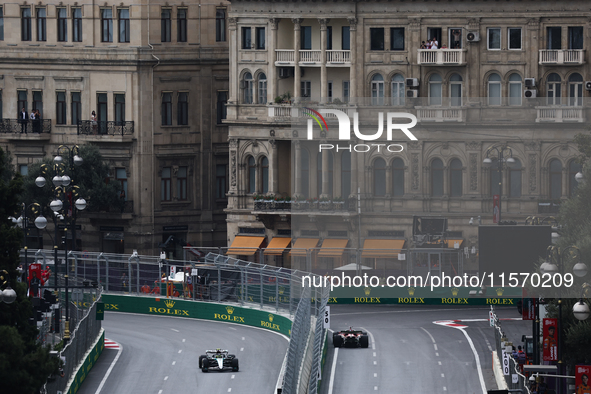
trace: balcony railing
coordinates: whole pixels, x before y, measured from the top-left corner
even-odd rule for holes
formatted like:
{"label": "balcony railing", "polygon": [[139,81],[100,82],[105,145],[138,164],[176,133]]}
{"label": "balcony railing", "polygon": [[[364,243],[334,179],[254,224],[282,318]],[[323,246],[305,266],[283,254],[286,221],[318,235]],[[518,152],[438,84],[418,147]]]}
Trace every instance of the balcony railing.
{"label": "balcony railing", "polygon": [[300,50],[299,53],[299,57],[300,57],[299,61],[303,63],[320,63],[321,59],[321,51],[319,50]]}
{"label": "balcony railing", "polygon": [[79,135],[122,135],[132,135],[134,132],[134,121],[102,121],[80,120],[78,124],[77,133]]}
{"label": "balcony railing", "polygon": [[48,134],[51,133],[52,123],[51,119],[28,120],[14,119],[0,119],[0,133],[18,133],[29,134],[27,133],[40,134],[44,133]]}
{"label": "balcony railing", "polygon": [[565,50],[554,50],[544,49],[539,51],[539,65],[577,65],[584,64],[584,50],[580,49],[576,50],[571,49]]}
{"label": "balcony railing", "polygon": [[465,65],[466,62],[465,57],[465,49],[418,49],[418,64],[423,65]]}
{"label": "balcony railing", "polygon": [[256,200],[254,203],[254,211],[340,211],[355,210],[355,201],[351,202],[347,201],[320,201],[316,200],[310,201],[284,201],[262,200]]}
{"label": "balcony railing", "polygon": [[465,113],[466,109],[461,107],[454,107],[446,108],[442,107],[424,108],[417,107],[417,120],[421,122],[465,122]]}
{"label": "balcony railing", "polygon": [[326,51],[327,57],[327,63],[337,64],[341,64],[350,63],[351,61],[351,55],[349,50],[328,50]]}
{"label": "balcony railing", "polygon": [[556,123],[573,122],[584,122],[583,111],[583,107],[536,107],[537,113],[536,122],[552,122]]}
{"label": "balcony railing", "polygon": [[283,63],[294,63],[295,61],[295,51],[293,50],[275,49],[276,55],[276,62]]}

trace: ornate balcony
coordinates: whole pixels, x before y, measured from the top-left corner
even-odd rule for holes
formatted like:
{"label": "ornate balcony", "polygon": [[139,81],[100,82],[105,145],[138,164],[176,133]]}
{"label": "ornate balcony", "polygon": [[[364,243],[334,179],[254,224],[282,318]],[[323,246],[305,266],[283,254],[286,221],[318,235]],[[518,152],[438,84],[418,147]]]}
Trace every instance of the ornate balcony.
{"label": "ornate balcony", "polygon": [[456,65],[461,66],[466,64],[465,49],[418,49],[418,65],[445,66]]}
{"label": "ornate balcony", "polygon": [[108,135],[117,136],[132,135],[134,132],[134,121],[97,121],[95,125],[91,120],[80,120],[78,124],[77,133],[79,135]]}
{"label": "ornate balcony", "polygon": [[16,119],[0,119],[0,133],[7,134],[20,134],[18,133],[27,134],[47,134],[51,133],[52,125],[52,119],[46,119],[32,120],[28,119],[26,120]]}
{"label": "ornate balcony", "polygon": [[542,122],[565,123],[569,122],[576,123],[580,123],[584,122],[583,109],[582,107],[564,107],[542,106],[538,106],[540,107],[535,107],[537,111],[536,122]]}
{"label": "ornate balcony", "polygon": [[580,65],[585,63],[584,55],[585,51],[581,49],[575,50],[571,49],[565,50],[556,50],[544,49],[539,51],[539,65]]}
{"label": "ornate balcony", "polygon": [[417,120],[420,122],[465,122],[466,118],[466,109],[462,107],[416,107],[417,111]]}
{"label": "ornate balcony", "polygon": [[[327,66],[347,66],[351,64],[351,55],[349,50],[326,50],[326,62]],[[298,61],[300,66],[317,66],[321,64],[322,52],[321,50],[299,50],[299,57]],[[289,49],[275,49],[275,66],[295,66],[295,50]]]}
{"label": "ornate balcony", "polygon": [[351,55],[350,50],[326,50],[327,60],[327,66],[334,65],[334,66],[341,65],[351,65]]}

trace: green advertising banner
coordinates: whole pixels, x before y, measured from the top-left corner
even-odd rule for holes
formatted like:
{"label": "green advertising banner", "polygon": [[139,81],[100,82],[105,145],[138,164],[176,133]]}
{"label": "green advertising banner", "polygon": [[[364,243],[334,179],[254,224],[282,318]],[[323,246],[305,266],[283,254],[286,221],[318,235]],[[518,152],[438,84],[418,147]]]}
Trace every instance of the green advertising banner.
{"label": "green advertising banner", "polygon": [[291,320],[281,315],[259,310],[223,304],[181,300],[168,298],[137,297],[124,295],[102,294],[102,300],[105,304],[105,311],[125,312],[184,317],[235,323],[263,328],[289,336],[291,332]]}
{"label": "green advertising banner", "polygon": [[75,394],[78,390],[82,384],[88,374],[101,354],[104,348],[104,331],[97,342],[97,343],[90,351],[80,367],[77,372],[72,383],[71,384],[67,394]]}

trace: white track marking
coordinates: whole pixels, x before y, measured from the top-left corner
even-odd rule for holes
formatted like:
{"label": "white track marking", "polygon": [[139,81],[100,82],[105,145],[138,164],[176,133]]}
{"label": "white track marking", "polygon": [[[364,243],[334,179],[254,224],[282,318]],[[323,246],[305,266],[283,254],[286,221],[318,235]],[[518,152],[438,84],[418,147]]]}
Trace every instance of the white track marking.
{"label": "white track marking", "polygon": [[171,330],[177,332],[181,332],[179,330],[171,328]]}
{"label": "white track marking", "polygon": [[244,348],[240,348],[240,351],[244,351]]}
{"label": "white track marking", "polygon": [[231,375],[231,379],[234,379],[235,377],[235,375]]}
{"label": "white track marking", "polygon": [[373,361],[373,364],[376,365],[377,365],[377,361]]}
{"label": "white track marking", "polygon": [[173,360],[172,365],[175,365],[176,363],[176,361],[174,361]]}
{"label": "white track marking", "polygon": [[371,340],[371,346],[372,350],[374,350],[376,349],[375,344],[375,340],[373,334],[365,328],[360,326],[361,330],[366,331],[369,336]]}
{"label": "white track marking", "polygon": [[438,349],[436,344],[433,344],[435,352],[436,351],[438,350]]}
{"label": "white track marking", "polygon": [[182,351],[182,349],[178,351],[179,355]]}
{"label": "white track marking", "polygon": [[96,394],[100,394],[102,389],[104,385],[120,356],[124,347],[119,344],[119,347],[118,352],[116,356],[112,362],[105,375],[95,393]]}
{"label": "white track marking", "polygon": [[373,352],[373,357],[376,357],[376,352]]}
{"label": "white track marking", "polygon": [[334,381],[338,355],[339,349],[337,346],[334,350],[333,362],[331,368],[331,374],[329,383],[328,394],[332,394],[333,392]]}
{"label": "white track marking", "polygon": [[441,373],[441,377],[444,378],[445,377],[444,373]]}
{"label": "white track marking", "polygon": [[185,341],[186,343],[186,339],[182,339],[183,344]]}
{"label": "white track marking", "polygon": [[425,328],[421,327],[420,328],[420,329],[427,333],[431,339],[433,341],[431,342],[435,344],[436,342],[434,338]]}
{"label": "white track marking", "polygon": [[443,391],[447,391],[447,389],[444,385],[443,387]]}
{"label": "white track marking", "polygon": [[232,389],[230,388],[228,388],[228,392],[231,392]]}
{"label": "white track marking", "polygon": [[439,357],[439,353],[437,352],[434,354],[438,357]]}
{"label": "white track marking", "polygon": [[245,337],[240,338],[244,341],[245,339]]}
{"label": "white track marking", "polygon": [[168,380],[168,376],[165,376],[164,381],[167,381]]}
{"label": "white track marking", "polygon": [[163,391],[164,390],[159,390],[158,394],[161,394]]}
{"label": "white track marking", "polygon": [[438,361],[438,365],[442,365],[441,361]]}
{"label": "white track marking", "polygon": [[475,360],[482,391],[483,394],[487,394],[487,391],[482,372],[479,356],[476,350],[473,342],[470,336],[465,330],[466,326],[464,326],[457,324],[449,324],[450,321],[445,321],[443,322],[433,322],[434,324],[445,325],[452,328],[460,330],[463,333],[467,340],[473,353]]}
{"label": "white track marking", "polygon": [[377,373],[374,373],[374,377],[377,378]]}

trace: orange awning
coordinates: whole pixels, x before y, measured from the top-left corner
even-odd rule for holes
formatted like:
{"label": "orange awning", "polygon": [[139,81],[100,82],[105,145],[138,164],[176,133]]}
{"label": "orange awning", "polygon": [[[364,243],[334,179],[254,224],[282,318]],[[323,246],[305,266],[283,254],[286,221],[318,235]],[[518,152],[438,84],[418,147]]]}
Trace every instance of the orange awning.
{"label": "orange awning", "polygon": [[363,247],[362,258],[389,258],[398,259],[398,253],[404,248],[405,240],[395,239],[365,239]]}
{"label": "orange awning", "polygon": [[266,255],[281,255],[284,251],[289,245],[292,239],[288,237],[275,237],[270,241],[269,245],[265,248],[264,253]]}
{"label": "orange awning", "polygon": [[236,236],[231,246],[226,253],[228,255],[239,255],[250,256],[255,254],[265,238],[264,237],[244,236]]}
{"label": "orange awning", "polygon": [[447,248],[455,248],[455,244],[457,243],[458,244],[458,248],[461,248],[463,243],[463,240],[461,239],[447,239],[446,242]]}
{"label": "orange awning", "polygon": [[325,239],[322,244],[322,246],[318,254],[319,257],[342,257],[344,250],[348,243],[348,239]]}
{"label": "orange awning", "polygon": [[307,252],[307,249],[311,249],[316,248],[319,240],[318,238],[298,238],[293,246],[291,252],[290,250],[290,255],[295,256],[306,256]]}

